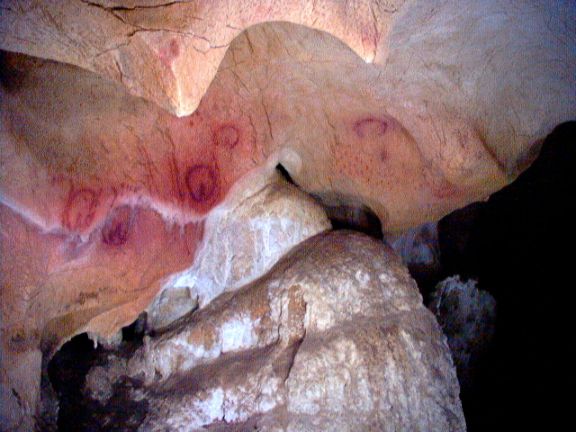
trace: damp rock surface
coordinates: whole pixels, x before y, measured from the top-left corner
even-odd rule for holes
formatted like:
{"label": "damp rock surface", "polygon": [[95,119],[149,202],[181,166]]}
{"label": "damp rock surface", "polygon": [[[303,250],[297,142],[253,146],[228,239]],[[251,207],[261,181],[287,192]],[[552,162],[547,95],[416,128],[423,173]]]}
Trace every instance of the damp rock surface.
{"label": "damp rock surface", "polygon": [[[387,246],[366,236],[346,231],[318,234],[297,246],[263,277],[233,292],[225,293],[160,336],[149,338],[128,360],[123,373],[128,379],[141,384],[128,392],[133,400],[146,401],[147,409],[138,431],[185,430],[237,431],[244,430],[279,431],[352,431],[365,430],[464,431],[465,427],[455,370],[445,340],[433,315],[424,307],[417,287],[400,261]],[[105,370],[116,376],[117,368],[101,368],[88,373],[106,383]],[[92,392],[102,391],[96,385]]]}

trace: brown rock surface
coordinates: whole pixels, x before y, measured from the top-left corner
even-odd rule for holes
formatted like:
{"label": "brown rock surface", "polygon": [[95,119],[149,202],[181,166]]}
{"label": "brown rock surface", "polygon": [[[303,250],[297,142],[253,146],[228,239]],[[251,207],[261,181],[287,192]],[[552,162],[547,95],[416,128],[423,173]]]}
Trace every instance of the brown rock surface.
{"label": "brown rock surface", "polygon": [[[363,235],[341,231],[317,235],[296,247],[263,278],[232,293],[225,293],[170,331],[146,341],[128,362],[126,372],[134,379],[143,379],[143,386],[132,390],[132,399],[148,401],[148,412],[138,430],[246,430],[250,425],[261,431],[349,431],[368,430],[465,431],[455,372],[447,345],[433,316],[423,305],[415,283],[388,247]],[[92,391],[97,393],[102,387],[96,382]],[[99,368],[90,374],[97,376],[105,369]]]}

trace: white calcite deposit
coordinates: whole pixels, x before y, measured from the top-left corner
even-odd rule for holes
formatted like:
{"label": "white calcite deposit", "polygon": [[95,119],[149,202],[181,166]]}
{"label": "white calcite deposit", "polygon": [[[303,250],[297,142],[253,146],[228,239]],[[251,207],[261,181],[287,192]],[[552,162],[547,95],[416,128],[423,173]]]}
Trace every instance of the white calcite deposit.
{"label": "white calcite deposit", "polygon": [[306,194],[283,180],[279,175],[275,173],[271,176],[253,177],[247,180],[251,184],[241,193],[234,195],[226,206],[217,209],[207,218],[204,242],[192,266],[188,269],[171,277],[148,309],[149,317],[148,326],[153,329],[161,328],[199,306],[203,307],[224,291],[237,289],[263,275],[291,248],[310,237],[331,227],[322,207]]}
{"label": "white calcite deposit", "polygon": [[134,395],[143,395],[148,405],[139,431],[259,430],[264,431],[357,431],[368,430],[391,431],[464,431],[465,427],[455,370],[447,344],[434,317],[425,307],[415,284],[398,258],[382,243],[357,233],[337,231],[317,235],[302,243],[285,256],[263,277],[232,292],[223,293],[207,305],[159,336],[146,338],[145,345],[134,353],[128,362],[125,374],[142,383]]}

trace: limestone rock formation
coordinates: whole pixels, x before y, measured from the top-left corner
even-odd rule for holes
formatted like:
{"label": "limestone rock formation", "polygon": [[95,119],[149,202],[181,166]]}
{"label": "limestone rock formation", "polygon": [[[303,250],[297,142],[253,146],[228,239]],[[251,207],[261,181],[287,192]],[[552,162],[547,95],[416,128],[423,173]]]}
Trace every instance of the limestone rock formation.
{"label": "limestone rock formation", "polygon": [[177,430],[188,431],[205,430],[320,431],[332,430],[343,431],[374,430],[465,431],[457,380],[446,342],[433,316],[424,306],[415,284],[391,249],[364,235],[340,231],[320,234],[297,246],[264,277],[233,292],[222,294],[208,305],[160,336],[150,339],[126,362],[113,362],[109,368],[96,367],[89,375],[89,391],[105,401],[110,398],[108,381],[118,378],[118,364],[124,364],[126,375],[143,383],[130,390],[132,401],[146,401],[148,411],[138,429],[145,431]]}
{"label": "limestone rock formation", "polygon": [[275,172],[270,178],[258,179],[250,178],[248,186],[238,189],[242,192],[233,196],[227,204],[210,215],[205,224],[205,240],[192,266],[184,271],[173,275],[148,309],[149,327],[153,329],[163,327],[196,307],[203,307],[225,290],[233,290],[265,274],[289,249],[313,235],[330,228],[330,224],[321,206],[304,193],[281,179]]}

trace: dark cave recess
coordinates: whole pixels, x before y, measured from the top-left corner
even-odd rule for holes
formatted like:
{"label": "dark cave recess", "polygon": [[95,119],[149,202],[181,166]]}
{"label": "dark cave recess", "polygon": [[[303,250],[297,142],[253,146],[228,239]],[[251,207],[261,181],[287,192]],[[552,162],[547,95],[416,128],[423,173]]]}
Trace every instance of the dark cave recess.
{"label": "dark cave recess", "polygon": [[562,417],[555,414],[560,409],[562,397],[559,390],[568,370],[562,347],[571,337],[571,326],[567,323],[573,303],[570,296],[574,282],[575,237],[573,225],[576,214],[574,195],[576,184],[576,122],[572,121],[558,126],[546,139],[536,161],[511,184],[490,197],[487,202],[472,204],[445,217],[438,224],[439,245],[442,277],[454,274],[478,280],[480,289],[489,291],[497,301],[496,333],[491,349],[479,365],[476,383],[471,391],[462,395],[469,432],[501,430],[504,425],[518,427],[528,422],[534,428],[534,420],[545,421],[550,426]]}
{"label": "dark cave recess", "polygon": [[[327,205],[321,197],[313,195],[319,204],[322,205],[331,223],[334,230],[352,230],[361,232],[377,239],[383,239],[381,223],[379,219],[373,211],[368,206],[357,204],[345,203],[338,205]],[[277,164],[276,169],[283,178],[292,185],[298,186],[288,171],[282,164]],[[343,202],[348,201],[344,199]]]}

